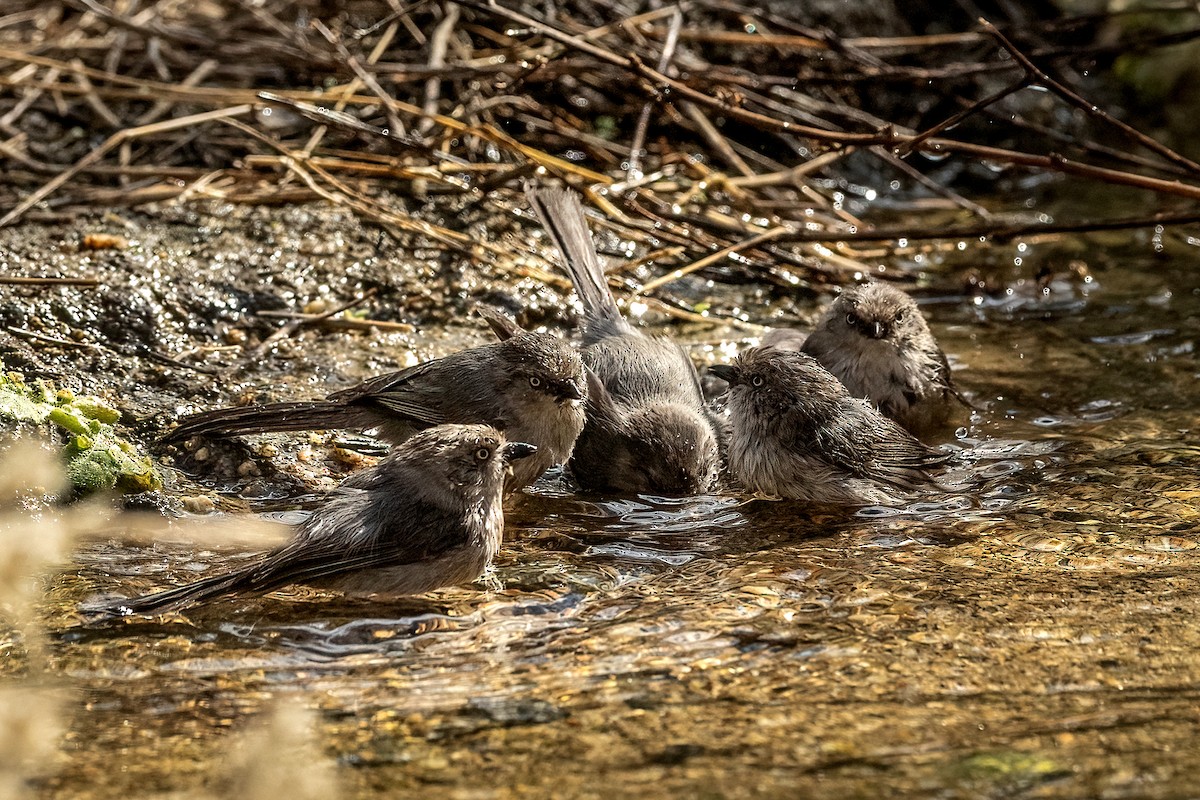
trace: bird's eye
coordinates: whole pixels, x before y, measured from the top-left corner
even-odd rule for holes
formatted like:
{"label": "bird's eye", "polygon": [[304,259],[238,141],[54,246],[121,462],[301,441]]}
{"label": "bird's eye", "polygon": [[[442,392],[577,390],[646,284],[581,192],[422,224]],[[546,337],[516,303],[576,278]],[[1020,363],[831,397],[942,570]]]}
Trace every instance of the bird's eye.
{"label": "bird's eye", "polygon": [[761,376],[755,376],[751,379],[751,383],[753,387],[758,388],[763,386],[765,382],[764,378]]}
{"label": "bird's eye", "polygon": [[539,389],[543,385],[543,381],[540,377],[536,376],[530,376],[529,381],[530,386],[535,389]]}
{"label": "bird's eye", "polygon": [[491,457],[492,453],[491,449],[487,447],[480,447],[475,453],[475,458],[481,462],[487,461]]}
{"label": "bird's eye", "polygon": [[846,317],[846,321],[848,325],[852,326],[856,326],[859,321],[857,316],[853,313],[849,313]]}
{"label": "bird's eye", "polygon": [[894,322],[899,322],[903,320],[905,313],[903,309],[896,311],[894,317]]}

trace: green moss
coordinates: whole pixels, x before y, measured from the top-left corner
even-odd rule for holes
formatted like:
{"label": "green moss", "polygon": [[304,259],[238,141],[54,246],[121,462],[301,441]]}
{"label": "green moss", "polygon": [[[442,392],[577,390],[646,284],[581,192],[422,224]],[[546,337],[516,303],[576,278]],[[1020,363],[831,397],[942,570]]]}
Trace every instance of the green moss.
{"label": "green moss", "polygon": [[82,493],[117,490],[128,494],[161,488],[161,479],[150,458],[117,434],[114,425],[119,419],[119,412],[99,398],[87,396],[78,397],[66,390],[57,390],[44,380],[29,384],[19,372],[0,373],[0,418],[19,425],[54,428],[66,441],[63,450],[67,473],[75,490]]}
{"label": "green moss", "polygon": [[82,397],[74,400],[74,406],[80,413],[94,421],[105,424],[114,425],[119,419],[121,413],[93,397]]}
{"label": "green moss", "polygon": [[48,415],[49,421],[69,432],[84,436],[88,434],[98,432],[91,427],[89,420],[76,410],[62,407],[56,407],[51,409]]}
{"label": "green moss", "polygon": [[965,783],[976,786],[1026,788],[1070,774],[1070,769],[1064,765],[1040,754],[1018,751],[1001,751],[975,753],[954,764],[951,770]]}

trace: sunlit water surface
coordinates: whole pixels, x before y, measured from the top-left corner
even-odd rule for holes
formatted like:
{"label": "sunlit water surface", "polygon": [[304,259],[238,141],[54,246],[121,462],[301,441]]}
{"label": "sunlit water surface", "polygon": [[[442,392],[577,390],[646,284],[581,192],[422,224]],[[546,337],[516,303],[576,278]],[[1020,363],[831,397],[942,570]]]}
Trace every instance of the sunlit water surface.
{"label": "sunlit water surface", "polygon": [[145,592],[228,568],[246,551],[183,543],[85,545],[49,593],[50,673],[76,689],[61,768],[39,784],[46,795],[137,796],[203,787],[228,738],[279,694],[319,709],[319,737],[351,795],[520,796],[1104,797],[1193,796],[1200,743],[1200,584],[1197,562],[1196,340],[1200,330],[1200,272],[1185,254],[1155,265],[1126,262],[1092,271],[1095,279],[977,300],[948,292],[924,305],[965,389],[980,408],[952,445],[964,453],[944,481],[948,492],[899,508],[869,508],[854,512],[746,497],[588,498],[571,495],[549,478],[509,516],[509,539],[491,580],[398,603],[368,604],[305,590],[221,602],[176,616],[93,629],[77,626],[76,603],[100,592]]}

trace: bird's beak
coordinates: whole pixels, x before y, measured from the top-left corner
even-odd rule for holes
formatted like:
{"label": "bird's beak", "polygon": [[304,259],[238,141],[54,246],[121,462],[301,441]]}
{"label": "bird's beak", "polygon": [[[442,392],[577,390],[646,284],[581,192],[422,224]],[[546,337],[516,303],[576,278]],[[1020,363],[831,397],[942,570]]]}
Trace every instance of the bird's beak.
{"label": "bird's beak", "polygon": [[506,463],[525,458],[532,455],[537,452],[538,448],[534,445],[522,442],[511,442],[506,444],[503,450],[503,458]]}
{"label": "bird's beak", "polygon": [[738,381],[738,370],[734,367],[730,365],[716,365],[708,367],[710,373],[727,382],[731,385],[736,385]]}
{"label": "bird's beak", "polygon": [[584,392],[580,385],[573,379],[563,380],[559,386],[557,394],[559,400],[583,400],[585,396]]}
{"label": "bird's beak", "polygon": [[884,338],[886,330],[883,324],[877,321],[872,323],[870,331],[871,338],[878,339]]}

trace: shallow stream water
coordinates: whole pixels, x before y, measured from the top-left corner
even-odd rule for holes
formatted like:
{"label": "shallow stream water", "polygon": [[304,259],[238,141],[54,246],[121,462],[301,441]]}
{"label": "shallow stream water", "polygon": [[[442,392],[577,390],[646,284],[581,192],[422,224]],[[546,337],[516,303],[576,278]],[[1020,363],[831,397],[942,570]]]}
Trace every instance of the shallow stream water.
{"label": "shallow stream water", "polygon": [[[1195,797],[1200,735],[1200,582],[1196,343],[1200,333],[1200,248],[1181,240],[1159,255],[1150,240],[1112,247],[1094,238],[1080,244],[1093,267],[1087,281],[1010,282],[1009,290],[976,299],[937,279],[920,297],[961,384],[979,408],[950,445],[964,450],[943,494],[903,508],[851,511],[732,496],[615,499],[572,496],[551,476],[509,515],[508,540],[491,581],[393,604],[365,604],[305,590],[214,604],[179,616],[96,629],[79,628],[74,606],[97,592],[150,591],[226,568],[247,551],[174,541],[138,546],[105,541],[79,546],[72,567],[51,582],[44,610],[49,681],[66,689],[62,756],[35,784],[44,796],[135,797],[205,790],[237,731],[284,696],[317,710],[316,736],[347,796],[552,797]],[[696,350],[698,358],[728,358],[730,349]],[[745,336],[718,329],[710,338]]]}

